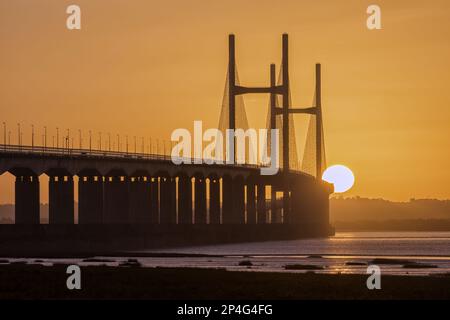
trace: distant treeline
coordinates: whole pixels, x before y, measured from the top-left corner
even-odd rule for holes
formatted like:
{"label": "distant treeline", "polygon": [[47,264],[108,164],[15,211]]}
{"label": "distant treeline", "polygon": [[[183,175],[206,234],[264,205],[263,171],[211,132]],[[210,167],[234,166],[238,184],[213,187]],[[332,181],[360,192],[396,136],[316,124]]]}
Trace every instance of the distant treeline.
{"label": "distant treeline", "polygon": [[372,199],[356,197],[354,198],[332,198],[330,201],[330,211],[331,219],[337,230],[365,230],[369,231],[394,230],[417,231],[437,231],[450,230],[450,200],[422,199],[412,199],[407,202],[394,202],[381,199]]}
{"label": "distant treeline", "polygon": [[445,200],[423,199],[418,200],[412,199],[408,202],[394,202],[381,199],[373,199],[354,197],[356,198],[332,198],[330,201],[330,206],[331,220],[336,221],[376,220],[374,221],[406,219],[450,219],[450,200]]}
{"label": "distant treeline", "polygon": [[[330,199],[330,218],[337,230],[374,230],[378,231],[385,230],[410,230],[414,231],[427,230],[450,230],[450,200],[422,199],[412,199],[407,202],[395,202],[382,199],[373,199],[356,197],[352,198],[345,198],[339,197]],[[10,204],[0,205],[0,223],[13,223],[14,219],[14,205]],[[41,204],[41,222],[45,224],[48,220],[48,204]],[[77,205],[75,205],[75,217],[77,217]]]}
{"label": "distant treeline", "polygon": [[450,219],[406,219],[402,220],[385,220],[381,221],[367,220],[358,220],[353,222],[349,221],[336,221],[334,224],[336,231],[450,231]]}

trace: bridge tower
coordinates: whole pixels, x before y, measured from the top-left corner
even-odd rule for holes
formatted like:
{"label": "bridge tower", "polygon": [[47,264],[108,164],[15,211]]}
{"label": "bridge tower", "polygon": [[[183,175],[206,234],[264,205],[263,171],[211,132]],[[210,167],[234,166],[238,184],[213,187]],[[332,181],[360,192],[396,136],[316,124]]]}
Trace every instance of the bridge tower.
{"label": "bridge tower", "polygon": [[[282,188],[283,196],[283,204],[285,220],[288,220],[290,208],[290,196],[288,175],[290,170],[290,131],[291,131],[289,118],[291,114],[309,114],[315,116],[315,138],[316,142],[315,155],[315,173],[317,180],[321,179],[323,168],[323,157],[322,152],[323,148],[322,125],[321,100],[321,68],[320,64],[316,64],[315,103],[314,107],[302,108],[291,108],[290,103],[289,58],[289,47],[288,34],[282,34],[282,53],[281,76],[281,83],[276,84],[275,73],[275,64],[270,65],[270,87],[245,87],[236,83],[236,67],[235,44],[235,36],[230,33],[229,38],[228,85],[228,111],[229,129],[236,130],[236,96],[254,93],[259,93],[270,94],[270,129],[277,129],[277,116],[282,116],[281,126],[282,142],[283,149],[281,150],[282,158],[282,178],[284,181]],[[232,150],[228,157],[232,156],[234,161],[236,160],[235,149],[236,143],[234,135],[228,138],[228,150]],[[281,107],[277,106],[277,96],[281,96]],[[260,191],[259,196],[260,201],[265,201],[264,195]],[[272,199],[276,198],[276,193],[274,188],[272,188]],[[271,212],[274,212],[275,205],[273,200]],[[265,206],[259,205],[260,210],[265,210]],[[272,217],[272,221],[278,220],[276,217]],[[263,184],[258,187],[262,188]]]}

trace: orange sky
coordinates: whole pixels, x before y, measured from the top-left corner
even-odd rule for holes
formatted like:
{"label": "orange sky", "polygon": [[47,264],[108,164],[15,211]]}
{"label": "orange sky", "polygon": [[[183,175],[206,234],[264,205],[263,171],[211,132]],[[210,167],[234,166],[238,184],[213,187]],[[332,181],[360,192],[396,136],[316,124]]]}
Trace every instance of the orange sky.
{"label": "orange sky", "polygon": [[[323,66],[323,105],[327,158],[329,164],[341,163],[350,167],[356,175],[356,186],[346,194],[401,200],[417,197],[450,198],[450,156],[449,139],[450,107],[450,41],[450,3],[445,0],[420,1],[416,0],[376,1],[382,10],[382,31],[369,31],[365,26],[367,6],[374,2],[359,0],[332,1],[203,0],[132,1],[120,0],[78,0],[64,1],[0,0],[0,120],[7,122],[15,140],[17,121],[23,125],[25,143],[30,140],[31,123],[36,125],[39,137],[45,124],[52,136],[55,127],[70,128],[74,134],[79,129],[106,133],[135,135],[169,140],[173,128],[192,127],[193,120],[204,120],[204,127],[217,127],[224,86],[227,62],[227,34],[236,33],[238,69],[241,81],[247,85],[268,85],[268,64],[275,62],[279,67],[282,32],[290,34],[291,81],[292,98],[295,105],[308,106],[312,102],[314,79],[314,63],[321,62]],[[267,97],[250,96],[245,99],[251,127],[262,127],[265,123]],[[82,9],[82,31],[66,30],[66,6],[76,3]],[[11,179],[3,177],[0,181],[0,202],[9,202],[13,197]],[[297,132],[300,140],[306,129],[304,119],[298,115]]]}

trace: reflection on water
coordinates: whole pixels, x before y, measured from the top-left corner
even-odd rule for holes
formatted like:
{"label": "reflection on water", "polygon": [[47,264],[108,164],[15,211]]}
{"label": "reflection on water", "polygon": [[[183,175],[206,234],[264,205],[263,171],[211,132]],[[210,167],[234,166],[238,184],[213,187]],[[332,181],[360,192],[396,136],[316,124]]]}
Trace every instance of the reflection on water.
{"label": "reflection on water", "polygon": [[343,233],[336,233],[336,236],[322,239],[310,239],[237,244],[219,245],[198,247],[178,248],[167,250],[159,250],[166,252],[193,253],[231,255],[236,254],[241,255],[245,254],[262,255],[280,254],[283,255],[309,255],[313,254],[328,255],[359,255],[382,256],[446,256],[450,257],[450,232],[347,232]]}
{"label": "reflection on water", "polygon": [[[385,263],[380,266],[384,274],[399,274],[418,275],[450,273],[450,232],[341,232],[332,237],[324,239],[311,239],[223,245],[168,249],[159,252],[194,254],[224,255],[224,258],[218,258],[205,265],[210,267],[211,264],[233,270],[241,270],[246,269],[236,265],[244,258],[252,261],[251,271],[285,271],[284,266],[290,264],[303,264],[314,265],[324,268],[314,272],[323,273],[366,273],[367,265],[372,263],[373,258],[382,257],[388,259],[401,259],[413,263],[426,264],[438,268],[414,268],[414,266],[399,263],[395,264]],[[200,258],[190,259],[185,258],[172,261],[165,260],[163,265],[180,265],[192,267],[202,263]]]}
{"label": "reflection on water", "polygon": [[[367,265],[372,264],[374,259],[382,257],[384,262],[377,261],[383,274],[421,275],[436,274],[450,274],[450,232],[345,232],[326,239],[308,239],[300,240],[234,244],[207,246],[176,248],[160,250],[151,250],[152,253],[176,253],[186,255],[181,257],[139,257],[135,258],[145,267],[179,267],[224,268],[233,271],[305,272],[307,271],[285,270],[285,266],[296,264],[313,266],[317,267],[316,273],[366,273]],[[75,263],[81,265],[94,265],[103,264],[117,267],[121,262],[125,261],[130,257],[116,258],[101,257],[109,260],[101,263],[85,262],[79,259],[40,259],[36,262],[36,259],[26,259],[27,263],[38,263],[50,265],[54,263]],[[242,266],[238,264],[244,260],[250,261],[251,266]],[[10,262],[25,261],[22,259],[9,259]],[[192,254],[215,255],[198,257]],[[150,252],[140,251],[140,255]]]}

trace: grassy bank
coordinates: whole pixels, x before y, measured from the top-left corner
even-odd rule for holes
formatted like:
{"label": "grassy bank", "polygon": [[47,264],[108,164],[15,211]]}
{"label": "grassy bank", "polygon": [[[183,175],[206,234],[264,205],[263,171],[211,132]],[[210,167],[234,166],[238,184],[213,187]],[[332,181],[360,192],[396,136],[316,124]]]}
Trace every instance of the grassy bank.
{"label": "grassy bank", "polygon": [[450,299],[450,277],[414,277],[382,276],[382,290],[367,290],[366,285],[367,276],[361,275],[281,274],[277,273],[229,272],[224,270],[151,268],[129,267],[109,267],[103,266],[82,268],[82,289],[70,291],[66,288],[66,266],[60,265],[49,267],[37,265],[0,265],[0,299]]}

